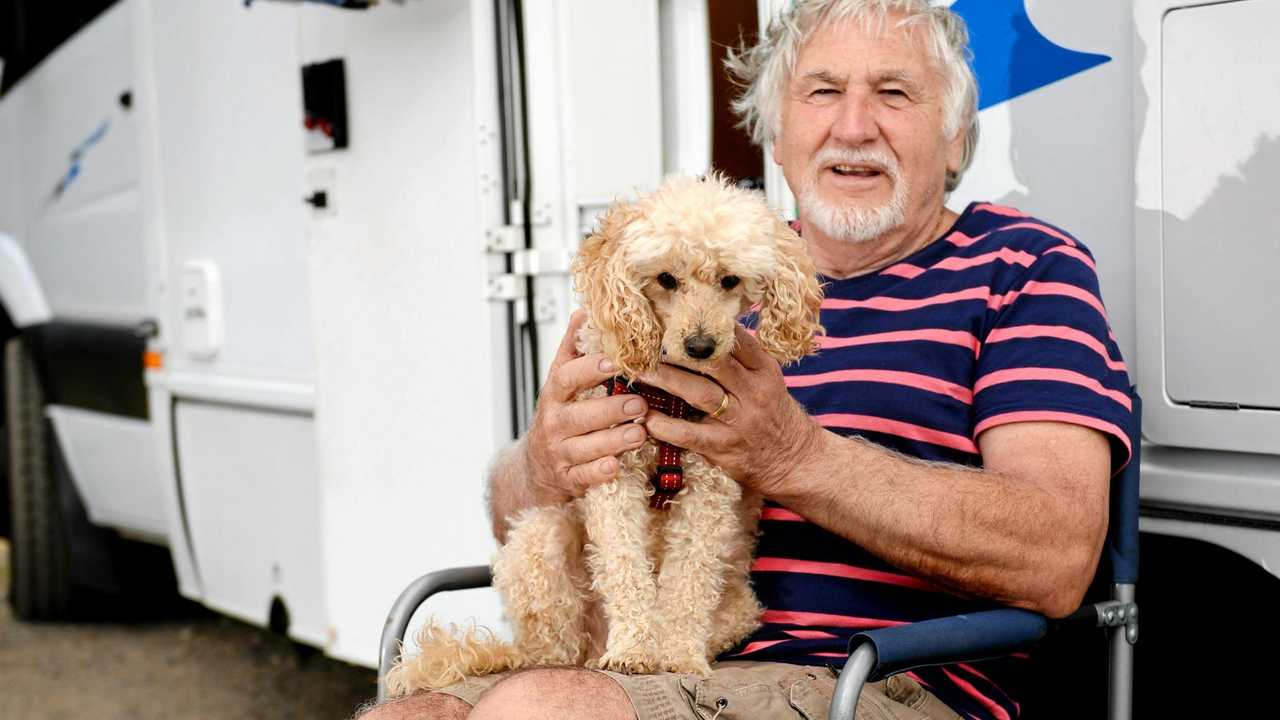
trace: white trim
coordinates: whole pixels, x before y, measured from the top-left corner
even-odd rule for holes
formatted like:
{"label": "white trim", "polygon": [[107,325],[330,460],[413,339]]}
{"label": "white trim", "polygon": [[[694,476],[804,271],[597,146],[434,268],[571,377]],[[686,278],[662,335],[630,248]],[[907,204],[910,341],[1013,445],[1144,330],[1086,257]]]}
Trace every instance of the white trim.
{"label": "white trim", "polygon": [[21,246],[16,239],[0,232],[0,298],[15,327],[22,328],[49,322],[52,318],[52,313],[42,291],[40,284]]}
{"label": "white trim", "polygon": [[256,407],[262,409],[314,413],[316,392],[314,384],[306,384],[283,381],[221,376],[187,372],[171,372],[166,375],[148,374],[147,382],[150,387],[165,389],[177,400],[193,400]]}

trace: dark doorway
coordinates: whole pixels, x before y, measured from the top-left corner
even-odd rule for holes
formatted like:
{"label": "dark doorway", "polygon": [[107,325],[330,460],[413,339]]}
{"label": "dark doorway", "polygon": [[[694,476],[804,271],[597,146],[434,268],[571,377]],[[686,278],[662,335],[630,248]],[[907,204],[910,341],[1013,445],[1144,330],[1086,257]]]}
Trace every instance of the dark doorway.
{"label": "dark doorway", "polygon": [[746,131],[737,126],[738,118],[731,108],[731,101],[739,92],[724,68],[724,60],[728,49],[754,44],[758,36],[758,16],[756,3],[739,0],[708,0],[708,20],[712,74],[712,166],[735,180],[762,188],[764,171],[762,150],[752,143]]}

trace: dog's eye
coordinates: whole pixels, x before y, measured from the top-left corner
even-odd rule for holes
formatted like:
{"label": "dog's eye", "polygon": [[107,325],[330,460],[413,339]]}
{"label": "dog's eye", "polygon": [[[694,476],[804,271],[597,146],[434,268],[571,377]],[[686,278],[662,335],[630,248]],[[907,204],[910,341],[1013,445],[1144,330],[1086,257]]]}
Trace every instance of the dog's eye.
{"label": "dog's eye", "polygon": [[733,275],[727,275],[722,278],[720,282],[723,289],[730,290],[739,285],[740,281],[740,277]]}
{"label": "dog's eye", "polygon": [[657,276],[657,280],[662,287],[669,290],[673,290],[677,288],[678,282],[676,278],[669,273],[663,272]]}

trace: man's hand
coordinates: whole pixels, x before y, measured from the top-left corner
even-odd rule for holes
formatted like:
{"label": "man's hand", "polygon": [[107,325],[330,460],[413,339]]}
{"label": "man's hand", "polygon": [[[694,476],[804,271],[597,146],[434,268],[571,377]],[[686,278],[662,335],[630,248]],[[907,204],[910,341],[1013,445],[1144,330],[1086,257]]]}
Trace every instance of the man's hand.
{"label": "man's hand", "polygon": [[580,310],[574,313],[551,366],[526,442],[533,494],[545,500],[565,502],[585,493],[588,488],[616,479],[619,467],[616,455],[641,445],[647,436],[644,426],[634,421],[644,416],[648,406],[638,395],[630,394],[576,401],[577,395],[613,376],[617,371],[601,352],[579,357],[575,347],[578,331],[585,321],[585,313]]}
{"label": "man's hand", "polygon": [[[740,326],[736,328],[736,348],[710,372],[714,381],[670,365],[663,365],[653,374],[641,380],[676,395],[708,415],[699,422],[680,421],[656,412],[646,416],[645,425],[653,437],[702,454],[741,483],[769,496],[788,480],[788,469],[806,456],[822,431],[789,394],[778,362],[767,353],[755,337]],[[717,417],[711,417],[727,398],[727,404]]]}

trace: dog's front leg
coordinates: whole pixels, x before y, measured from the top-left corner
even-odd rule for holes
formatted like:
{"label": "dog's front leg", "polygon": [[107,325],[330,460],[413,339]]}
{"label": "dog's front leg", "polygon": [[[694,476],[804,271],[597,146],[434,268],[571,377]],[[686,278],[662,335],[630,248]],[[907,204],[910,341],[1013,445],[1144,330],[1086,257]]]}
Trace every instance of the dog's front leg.
{"label": "dog's front leg", "polygon": [[725,585],[720,605],[713,615],[712,654],[717,655],[731,648],[759,627],[762,609],[750,585],[750,566],[754,555],[762,498],[758,493],[744,491],[736,515],[739,520],[735,538],[722,555],[727,565]]}
{"label": "dog's front leg", "polygon": [[656,583],[648,547],[651,530],[651,512],[648,507],[649,483],[643,459],[645,447],[622,456],[620,478],[615,482],[591,488],[580,502],[588,540],[586,549],[593,589],[598,595],[608,623],[606,651],[594,664],[600,668],[627,673],[650,673],[658,670],[657,639],[655,621]]}
{"label": "dog's front leg", "polygon": [[715,629],[712,624],[716,609],[720,606],[729,569],[724,556],[742,525],[736,513],[742,489],[721,470],[711,466],[701,457],[690,453],[685,459],[688,490],[679,497],[670,511],[672,515],[665,529],[665,551],[659,577],[658,606],[663,615],[662,671],[687,672],[709,675]]}
{"label": "dog's front leg", "polygon": [[502,596],[515,632],[515,645],[520,659],[514,667],[550,665],[579,665],[584,661],[589,642],[585,624],[585,597],[579,586],[581,570],[578,550],[582,541],[576,519],[569,506],[528,508],[512,520],[507,543],[499,549],[493,564],[493,584]]}

